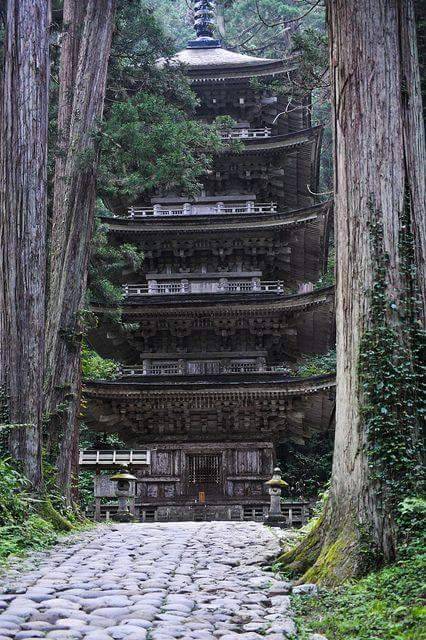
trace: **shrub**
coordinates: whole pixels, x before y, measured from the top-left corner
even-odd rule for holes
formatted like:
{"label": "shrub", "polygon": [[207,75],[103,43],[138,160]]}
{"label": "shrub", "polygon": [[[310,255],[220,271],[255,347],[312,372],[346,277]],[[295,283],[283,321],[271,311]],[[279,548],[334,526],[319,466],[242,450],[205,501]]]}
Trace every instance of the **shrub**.
{"label": "shrub", "polygon": [[97,353],[86,345],[83,345],[82,354],[82,372],[84,380],[107,380],[114,379],[118,372],[118,363],[112,360],[103,358]]}
{"label": "shrub", "polygon": [[31,514],[24,522],[17,524],[11,524],[0,527],[0,559],[4,559],[11,554],[21,553],[28,549],[42,549],[54,543],[58,537],[52,524],[36,514]]}
{"label": "shrub", "polygon": [[296,375],[303,378],[308,377],[331,374],[335,373],[336,369],[336,350],[330,350],[327,354],[321,355],[317,355],[305,356],[305,359],[301,362],[296,371]]}

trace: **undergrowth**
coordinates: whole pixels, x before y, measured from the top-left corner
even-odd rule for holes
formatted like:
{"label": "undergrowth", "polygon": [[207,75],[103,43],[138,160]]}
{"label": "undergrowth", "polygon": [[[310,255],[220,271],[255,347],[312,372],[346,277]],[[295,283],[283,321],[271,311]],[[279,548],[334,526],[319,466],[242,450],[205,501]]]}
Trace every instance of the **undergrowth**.
{"label": "undergrowth", "polygon": [[59,513],[57,496],[47,493],[43,496],[34,496],[30,491],[29,483],[11,463],[9,459],[0,457],[0,565],[11,555],[22,553],[29,550],[40,550],[54,544],[65,531],[77,530],[88,526],[87,522],[77,521],[71,512]]}
{"label": "undergrowth", "polygon": [[317,598],[293,597],[293,603],[297,617],[297,621],[301,630],[300,640],[306,640],[311,632],[324,634],[328,640],[423,640],[426,636],[426,607],[422,606],[422,596],[424,589],[421,578],[426,568],[425,553],[400,561],[347,586],[332,590],[322,590]]}
{"label": "undergrowth", "polygon": [[300,634],[299,640],[307,640],[312,632],[322,634],[329,640],[423,640],[426,636],[426,612],[425,601],[426,585],[423,577],[426,573],[426,534],[424,526],[426,511],[426,501],[422,498],[408,497],[399,506],[399,526],[404,529],[405,534],[404,539],[400,540],[399,557],[395,563],[378,571],[371,572],[365,577],[334,589],[320,589],[318,597],[312,598],[293,596],[293,602]]}

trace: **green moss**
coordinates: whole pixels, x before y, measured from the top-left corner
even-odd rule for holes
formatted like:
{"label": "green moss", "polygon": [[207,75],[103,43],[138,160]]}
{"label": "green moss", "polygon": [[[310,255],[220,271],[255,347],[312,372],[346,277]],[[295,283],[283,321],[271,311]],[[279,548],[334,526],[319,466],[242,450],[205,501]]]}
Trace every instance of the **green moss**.
{"label": "green moss", "polygon": [[278,567],[286,576],[295,578],[298,584],[310,582],[331,586],[339,585],[349,578],[360,573],[361,566],[360,557],[360,536],[354,522],[349,520],[336,530],[333,538],[333,531],[328,531],[327,524],[327,514],[328,492],[324,496],[324,503],[319,516],[311,521],[302,533],[302,537],[294,547],[281,555],[278,559]]}
{"label": "green moss", "polygon": [[298,544],[290,550],[279,556],[278,561],[280,568],[290,575],[299,575],[304,572],[315,563],[320,552],[321,544],[321,526],[325,517],[322,514],[314,523],[306,534]]}
{"label": "green moss", "polygon": [[74,525],[57,511],[52,504],[50,498],[46,498],[42,503],[40,509],[40,514],[53,526],[56,531],[67,532],[74,530]]}
{"label": "green moss", "polygon": [[335,541],[329,544],[326,543],[322,546],[320,554],[313,565],[308,569],[299,581],[301,583],[310,582],[332,586],[340,584],[357,572],[358,561],[357,557],[358,553],[358,547],[356,536],[351,532],[344,529]]}

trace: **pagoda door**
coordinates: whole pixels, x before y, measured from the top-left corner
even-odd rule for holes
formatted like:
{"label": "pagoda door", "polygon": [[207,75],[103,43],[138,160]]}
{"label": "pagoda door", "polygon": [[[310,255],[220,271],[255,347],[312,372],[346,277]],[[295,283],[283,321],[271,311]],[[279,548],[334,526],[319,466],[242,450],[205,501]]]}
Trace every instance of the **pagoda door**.
{"label": "pagoda door", "polygon": [[203,502],[208,503],[218,497],[223,493],[222,468],[222,454],[187,454],[187,483],[188,495]]}

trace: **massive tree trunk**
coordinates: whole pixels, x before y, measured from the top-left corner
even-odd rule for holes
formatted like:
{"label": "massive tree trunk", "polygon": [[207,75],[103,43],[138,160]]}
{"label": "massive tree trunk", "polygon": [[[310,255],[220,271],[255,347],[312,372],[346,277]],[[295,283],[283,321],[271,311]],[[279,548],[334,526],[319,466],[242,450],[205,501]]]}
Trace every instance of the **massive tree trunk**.
{"label": "massive tree trunk", "polygon": [[[87,0],[78,52],[78,63],[75,71],[69,71],[67,61],[76,60],[75,46],[78,38],[78,24],[68,25],[68,35],[75,39],[67,43],[62,53],[65,59],[61,65],[61,78],[68,90],[62,93],[59,141],[66,156],[56,164],[54,206],[52,221],[52,259],[50,285],[46,361],[46,387],[51,425],[59,434],[58,480],[64,494],[70,499],[73,465],[75,461],[72,455],[78,435],[77,421],[80,395],[80,352],[82,332],[80,313],[85,295],[88,263],[94,218],[98,156],[96,133],[99,121],[102,117],[107,73],[115,11],[115,0]],[[81,3],[68,3],[69,20],[81,19]],[[67,101],[72,90],[72,107],[70,112]]]}
{"label": "massive tree trunk", "polygon": [[48,3],[44,0],[8,0],[7,8],[0,124],[1,130],[0,253],[0,384],[8,396],[7,405],[9,423],[25,425],[12,430],[11,447],[13,456],[23,462],[23,470],[35,489],[41,486],[42,383],[44,367],[47,205],[47,142],[49,55],[48,43],[49,27]]}
{"label": "massive tree trunk", "polygon": [[421,100],[412,2],[408,0],[329,0],[328,8],[335,148],[335,219],[337,254],[337,381],[335,446],[330,496],[323,518],[301,546],[283,557],[287,564],[305,573],[303,579],[335,584],[362,571],[367,559],[378,564],[395,558],[397,544],[396,507],[405,495],[416,492],[418,462],[417,431],[419,416],[416,372],[418,325],[424,323],[425,277],[425,152],[421,114]]}
{"label": "massive tree trunk", "polygon": [[66,215],[59,215],[63,208],[67,180],[66,173],[67,154],[69,147],[73,100],[84,18],[87,0],[64,0],[63,11],[63,30],[61,38],[61,48],[59,76],[57,142],[56,147],[53,198],[53,208],[54,214],[52,220],[50,259],[50,279],[49,288],[55,290],[58,286],[58,282],[61,276],[61,265],[63,260],[66,246],[61,240],[66,234],[69,221]]}

